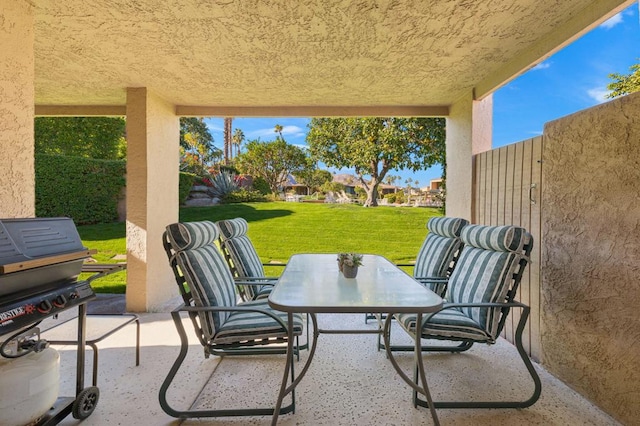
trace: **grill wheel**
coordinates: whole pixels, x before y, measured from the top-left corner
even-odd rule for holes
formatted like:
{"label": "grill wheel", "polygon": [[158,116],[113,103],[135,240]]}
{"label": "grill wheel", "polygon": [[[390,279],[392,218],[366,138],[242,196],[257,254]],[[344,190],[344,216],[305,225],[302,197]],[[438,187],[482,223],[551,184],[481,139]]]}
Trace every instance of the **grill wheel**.
{"label": "grill wheel", "polygon": [[100,393],[98,387],[92,386],[84,389],[79,393],[75,400],[73,404],[72,410],[72,414],[75,419],[84,419],[88,417],[92,414],[96,407],[98,402]]}

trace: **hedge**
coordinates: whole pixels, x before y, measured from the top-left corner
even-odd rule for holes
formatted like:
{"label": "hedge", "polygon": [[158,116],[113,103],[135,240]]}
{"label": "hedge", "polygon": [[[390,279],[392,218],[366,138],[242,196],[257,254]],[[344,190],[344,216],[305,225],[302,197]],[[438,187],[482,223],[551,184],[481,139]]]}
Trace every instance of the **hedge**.
{"label": "hedge", "polygon": [[55,217],[62,216],[72,218],[76,224],[110,223],[117,220],[118,216],[117,210],[118,198],[125,184],[125,162],[121,160],[101,160],[75,157],[35,154],[35,181],[36,213],[37,217]]}
{"label": "hedge", "polygon": [[197,176],[196,174],[184,172],[180,172],[179,179],[179,201],[180,205],[183,205],[190,193],[192,187]]}

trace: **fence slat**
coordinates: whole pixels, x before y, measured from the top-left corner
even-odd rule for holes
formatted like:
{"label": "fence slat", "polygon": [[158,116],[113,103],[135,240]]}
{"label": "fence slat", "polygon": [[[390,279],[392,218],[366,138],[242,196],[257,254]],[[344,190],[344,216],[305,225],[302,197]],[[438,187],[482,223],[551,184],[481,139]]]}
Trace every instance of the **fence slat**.
{"label": "fence slat", "polygon": [[[535,244],[532,254],[532,262],[527,268],[518,292],[517,299],[531,307],[531,314],[523,338],[524,347],[534,359],[540,359],[541,354],[540,339],[540,279],[541,215],[540,196],[542,188],[542,157],[543,141],[542,136],[490,151],[474,156],[474,209],[473,216],[478,224],[495,225],[511,224],[524,227],[533,235]],[[503,336],[512,342],[516,324],[520,317],[520,310],[513,310],[503,332]],[[535,203],[530,202],[530,196],[535,198]]]}

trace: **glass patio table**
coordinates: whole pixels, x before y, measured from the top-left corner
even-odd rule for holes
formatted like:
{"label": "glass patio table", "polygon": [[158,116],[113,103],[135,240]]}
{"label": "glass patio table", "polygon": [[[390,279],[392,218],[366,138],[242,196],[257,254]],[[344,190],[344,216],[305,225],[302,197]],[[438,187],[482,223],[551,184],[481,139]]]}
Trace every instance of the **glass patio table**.
{"label": "glass patio table", "polygon": [[[400,369],[391,352],[389,341],[389,330],[394,313],[417,313],[417,320],[420,324],[423,314],[437,311],[442,308],[443,300],[433,292],[420,284],[384,257],[376,255],[364,255],[356,278],[347,279],[339,272],[336,254],[298,254],[292,256],[270,295],[268,301],[272,308],[288,313],[288,324],[293,324],[293,313],[307,313],[313,322],[314,330],[308,360],[298,376],[287,386],[289,373],[292,367],[294,350],[293,345],[294,339],[292,327],[288,331],[287,359],[281,387],[271,425],[277,424],[278,416],[284,397],[293,391],[306,373],[314,356],[318,337],[320,333],[343,334],[364,334],[368,333],[383,334],[387,354],[392,364],[400,376],[416,391],[424,395],[428,402],[431,415],[435,424],[439,423],[427,384],[421,352],[420,333],[416,333],[415,346],[416,360],[421,386],[417,385]],[[317,328],[317,313],[369,313],[388,314],[384,326],[376,330],[369,329],[351,330],[325,330]]]}

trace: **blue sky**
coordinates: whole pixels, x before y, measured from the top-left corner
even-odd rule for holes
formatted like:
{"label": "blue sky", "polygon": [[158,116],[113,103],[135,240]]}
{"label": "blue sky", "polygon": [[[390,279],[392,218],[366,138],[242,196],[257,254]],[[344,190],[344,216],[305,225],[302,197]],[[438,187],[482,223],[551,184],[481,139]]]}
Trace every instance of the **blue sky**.
{"label": "blue sky", "polygon": [[[640,62],[640,21],[637,2],[628,8],[498,90],[494,94],[493,147],[498,147],[528,139],[541,134],[545,123],[606,101],[606,86],[611,81],[607,76],[612,73],[628,74],[630,65]],[[277,123],[283,126],[283,135],[288,143],[304,146],[309,118],[235,118],[233,122],[233,128],[241,128],[248,140],[257,139],[267,141],[275,139],[274,127]],[[426,186],[431,179],[440,178],[442,170],[439,166],[415,173],[408,171],[394,171],[390,173],[401,177],[400,185],[408,178],[419,181],[421,186]],[[223,118],[209,118],[205,119],[214,138],[215,145],[221,148],[223,144]]]}

